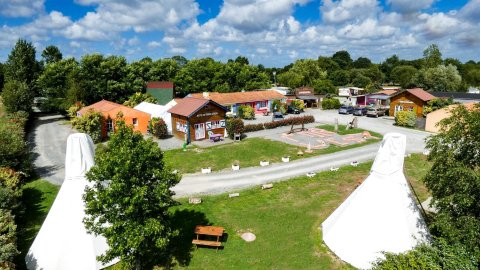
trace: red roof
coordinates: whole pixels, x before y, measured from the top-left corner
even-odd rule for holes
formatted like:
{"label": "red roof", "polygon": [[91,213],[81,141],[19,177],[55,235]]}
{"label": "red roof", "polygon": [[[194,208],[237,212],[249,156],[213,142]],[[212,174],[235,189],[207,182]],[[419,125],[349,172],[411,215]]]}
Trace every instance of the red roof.
{"label": "red roof", "polygon": [[415,88],[411,89],[407,89],[406,91],[407,91],[411,94],[426,102],[427,101],[434,99],[435,99],[435,96],[427,92],[421,88]]}
{"label": "red roof", "polygon": [[148,82],[147,84],[147,88],[154,88],[152,89],[160,88],[165,89],[163,88],[173,89],[174,87],[174,86],[173,82],[165,81],[158,81],[154,82]]}
{"label": "red roof", "polygon": [[219,107],[225,110],[227,109],[213,101],[207,99],[201,98],[189,97],[185,97],[177,102],[177,105],[176,105],[169,110],[167,111],[173,114],[189,117],[191,116],[209,103],[212,102]]}
{"label": "red roof", "polygon": [[286,99],[286,97],[274,90],[266,90],[264,91],[250,91],[242,92],[222,93],[214,92],[208,93],[208,96],[204,97],[203,93],[194,93],[190,95],[193,97],[206,99],[210,99],[222,105],[228,105],[242,103],[260,101],[264,101],[278,99]]}
{"label": "red roof", "polygon": [[131,108],[126,106],[109,101],[105,100],[102,100],[98,102],[90,105],[83,108],[77,112],[81,115],[84,115],[86,113],[90,110],[92,110],[113,116],[116,116],[117,113],[121,111],[125,117],[130,116],[134,117],[134,115],[139,114],[144,114],[149,116],[150,118],[150,114]]}

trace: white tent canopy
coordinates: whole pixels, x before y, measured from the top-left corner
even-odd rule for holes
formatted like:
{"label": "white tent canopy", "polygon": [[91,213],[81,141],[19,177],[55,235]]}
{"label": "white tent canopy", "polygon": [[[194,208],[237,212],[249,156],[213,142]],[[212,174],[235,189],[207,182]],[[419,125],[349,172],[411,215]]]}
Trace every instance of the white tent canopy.
{"label": "white tent canopy", "polygon": [[420,242],[428,241],[429,235],[425,223],[403,173],[403,166],[406,142],[406,135],[390,133],[385,135],[368,177],[322,224],[323,234],[323,240],[334,253],[343,260],[358,268],[366,269],[371,268],[373,262],[379,258],[383,258],[381,251],[399,253],[407,251],[415,247]]}
{"label": "white tent canopy", "polygon": [[140,111],[145,112],[151,115],[151,118],[155,117],[163,119],[167,125],[169,135],[170,134],[172,134],[172,131],[171,114],[167,111],[171,108],[176,105],[176,104],[175,100],[171,101],[165,105],[160,105],[146,102],[142,102],[133,108]]}
{"label": "white tent canopy", "polygon": [[65,171],[65,180],[46,218],[25,259],[28,269],[61,270],[79,270],[100,269],[117,262],[117,259],[105,265],[96,261],[96,256],[103,254],[108,248],[105,237],[88,234],[82,221],[85,214],[82,196],[85,188],[88,184],[84,174],[94,165],[94,145],[91,138],[85,134],[77,133],[69,136],[67,140]]}

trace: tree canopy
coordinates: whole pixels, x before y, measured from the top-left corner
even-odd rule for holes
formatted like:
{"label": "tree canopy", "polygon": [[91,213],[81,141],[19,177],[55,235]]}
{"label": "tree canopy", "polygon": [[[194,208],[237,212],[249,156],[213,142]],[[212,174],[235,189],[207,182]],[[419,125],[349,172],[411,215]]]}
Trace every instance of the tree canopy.
{"label": "tree canopy", "polygon": [[163,158],[163,154],[156,143],[150,139],[145,140],[141,134],[133,131],[122,121],[118,121],[116,125],[116,132],[111,137],[105,148],[98,150],[95,157],[95,164],[87,174],[87,179],[93,184],[86,189],[84,197],[86,205],[86,218],[83,220],[88,231],[102,235],[106,238],[110,248],[99,259],[105,262],[118,257],[130,268],[142,269],[150,268],[167,255],[167,247],[171,238],[176,235],[176,231],[171,227],[169,208],[176,204],[172,197],[174,193],[169,189],[179,182],[179,176],[166,167]]}

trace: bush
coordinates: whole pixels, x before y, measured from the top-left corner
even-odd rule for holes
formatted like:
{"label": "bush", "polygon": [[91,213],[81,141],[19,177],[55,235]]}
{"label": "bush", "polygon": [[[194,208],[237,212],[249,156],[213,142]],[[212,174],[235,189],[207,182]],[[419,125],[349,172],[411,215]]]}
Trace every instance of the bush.
{"label": "bush", "polygon": [[323,110],[336,109],[340,108],[341,104],[339,100],[335,98],[326,98],[322,100],[322,108]]}
{"label": "bush", "polygon": [[395,124],[399,126],[411,127],[415,127],[416,125],[416,115],[414,112],[406,111],[399,111],[396,113],[395,120]]}
{"label": "bush", "polygon": [[453,245],[448,245],[444,240],[436,240],[431,245],[421,244],[414,249],[405,253],[398,254],[388,253],[385,254],[385,260],[380,260],[375,263],[372,269],[379,270],[415,269],[422,270],[462,269],[477,269],[478,266],[474,257],[466,251],[465,247],[457,244]]}
{"label": "bush", "polygon": [[274,100],[272,103],[271,112],[281,112],[282,114],[286,114],[287,110],[287,104],[285,103],[283,103],[279,100]]}
{"label": "bush", "polygon": [[257,131],[265,129],[263,123],[259,123],[261,124],[248,124],[244,126],[244,132],[246,133],[250,132]]}
{"label": "bush", "polygon": [[166,138],[168,135],[168,129],[167,125],[163,119],[162,118],[158,118],[154,117],[156,118],[152,118],[149,123],[149,129],[150,131],[153,135],[154,136],[158,138]]}
{"label": "bush", "polygon": [[226,124],[226,128],[228,135],[230,139],[233,139],[234,133],[243,134],[244,132],[244,124],[242,120],[237,118],[230,118],[232,119],[227,119]]}
{"label": "bush", "polygon": [[73,127],[81,132],[87,133],[92,139],[94,143],[101,142],[102,138],[102,124],[104,120],[103,115],[99,112],[91,110],[84,115],[80,117],[76,117],[71,120]]}
{"label": "bush", "polygon": [[13,262],[15,257],[19,253],[16,246],[16,226],[14,221],[14,217],[11,211],[7,209],[0,209],[0,269],[15,269],[15,266]]}
{"label": "bush", "polygon": [[295,99],[297,100],[292,100],[291,105],[292,106],[300,110],[303,110],[305,106],[305,104],[303,100],[301,100]]}
{"label": "bush", "polygon": [[12,113],[18,111],[22,111],[31,112],[33,103],[33,91],[28,88],[27,84],[23,82],[13,81],[9,81],[4,84],[3,92],[1,93],[3,105],[6,111]]}
{"label": "bush", "polygon": [[246,105],[241,105],[238,110],[239,114],[239,117],[243,119],[248,119],[246,120],[254,119],[255,117],[254,109],[250,106]]}
{"label": "bush", "polygon": [[24,131],[25,121],[26,123],[25,113],[19,111],[19,112],[7,115],[6,117],[0,118],[0,141],[2,146],[0,148],[0,167],[6,167],[27,173],[31,170],[31,165],[27,145],[24,139],[25,135]]}
{"label": "bush", "polygon": [[84,107],[84,104],[80,103],[82,102],[78,102],[68,108],[67,111],[67,113],[70,119],[76,118],[77,117],[77,113],[80,109]]}

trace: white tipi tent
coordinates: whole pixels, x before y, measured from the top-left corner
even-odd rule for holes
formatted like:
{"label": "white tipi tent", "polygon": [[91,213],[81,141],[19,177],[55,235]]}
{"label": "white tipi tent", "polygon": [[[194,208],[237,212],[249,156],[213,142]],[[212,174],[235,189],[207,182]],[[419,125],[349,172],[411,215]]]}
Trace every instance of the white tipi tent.
{"label": "white tipi tent", "polygon": [[375,260],[383,257],[381,251],[398,253],[408,251],[421,242],[428,241],[429,235],[425,223],[403,173],[403,169],[406,141],[405,135],[393,133],[385,135],[368,177],[322,224],[324,242],[338,257],[356,267],[364,269],[370,268]]}
{"label": "white tipi tent", "polygon": [[106,251],[108,246],[104,237],[88,234],[82,221],[85,214],[82,196],[88,183],[84,175],[94,164],[94,145],[91,138],[85,134],[77,133],[69,136],[67,140],[65,171],[65,179],[55,200],[44,222],[25,259],[28,269],[61,270],[81,270],[100,269],[118,262],[116,260],[104,265],[96,260],[96,256],[100,255]]}

